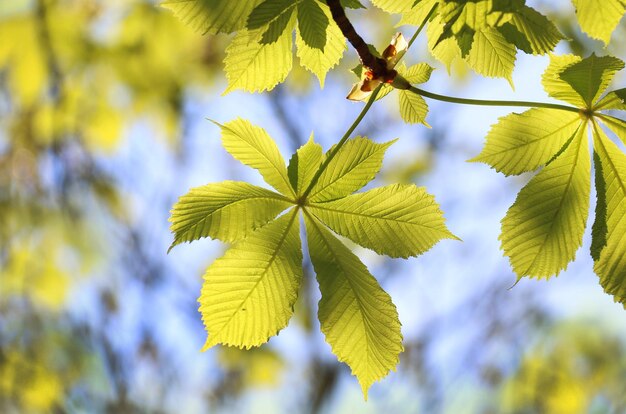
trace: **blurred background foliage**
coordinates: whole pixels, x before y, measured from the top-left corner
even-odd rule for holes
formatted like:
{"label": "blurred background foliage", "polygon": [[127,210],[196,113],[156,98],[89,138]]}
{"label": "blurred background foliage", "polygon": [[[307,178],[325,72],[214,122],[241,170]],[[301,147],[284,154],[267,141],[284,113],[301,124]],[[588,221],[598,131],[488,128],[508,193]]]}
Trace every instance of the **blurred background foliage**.
{"label": "blurred background foliage", "polygon": [[[397,373],[375,386],[366,405],[346,367],[338,364],[323,341],[316,320],[316,287],[310,271],[290,327],[266,346],[248,351],[224,348],[198,353],[205,336],[196,307],[202,271],[224,248],[216,242],[180,247],[168,257],[168,211],[176,197],[193,185],[241,176],[243,172],[219,148],[218,132],[202,120],[208,116],[224,121],[235,116],[252,117],[279,137],[285,155],[304,143],[313,127],[326,147],[335,142],[359,107],[344,102],[356,56],[350,51],[324,92],[304,69],[294,70],[286,84],[265,95],[235,94],[219,99],[225,84],[221,64],[229,37],[197,35],[153,2],[140,0],[0,0],[0,413],[109,412],[113,413],[280,412],[338,412],[626,413],[626,356],[623,311],[607,303],[577,311],[556,311],[546,284],[526,283],[507,291],[515,280],[497,251],[496,232],[482,231],[486,219],[495,227],[507,200],[492,196],[502,183],[489,182],[475,192],[475,210],[463,208],[464,199],[452,188],[440,190],[461,177],[455,168],[436,168],[443,162],[461,162],[470,155],[459,141],[449,138],[454,132],[448,120],[431,107],[431,130],[403,127],[391,104],[371,114],[359,133],[377,137],[402,136],[407,142],[394,153],[380,180],[425,183],[434,187],[451,222],[477,224],[461,229],[466,246],[447,246],[412,262],[391,261],[360,251],[399,305],[406,345]],[[570,40],[563,48],[585,55],[599,46],[577,30],[569,2],[541,2],[534,5],[553,17]],[[351,13],[366,37],[386,43],[397,19],[374,9]],[[456,66],[449,87],[462,91],[477,80]],[[585,297],[587,284],[572,276],[577,294]],[[476,150],[489,121],[476,132]],[[610,51],[624,58],[619,40]],[[485,264],[485,254],[498,260],[495,265]],[[593,274],[584,266],[571,274]],[[613,39],[624,38],[622,25]],[[446,173],[440,182],[428,178]],[[414,54],[430,61],[423,50]],[[444,154],[458,154],[452,161]]]}

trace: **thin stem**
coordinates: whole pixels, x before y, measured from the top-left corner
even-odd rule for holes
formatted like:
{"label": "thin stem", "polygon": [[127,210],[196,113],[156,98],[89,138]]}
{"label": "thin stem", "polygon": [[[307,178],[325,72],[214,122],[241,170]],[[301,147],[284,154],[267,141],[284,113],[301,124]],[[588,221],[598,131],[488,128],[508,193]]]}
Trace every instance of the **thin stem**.
{"label": "thin stem", "polygon": [[438,4],[436,3],[431,9],[426,16],[423,21],[409,41],[408,43],[407,50],[410,48],[417,38],[417,37],[423,29],[426,24],[434,13],[437,8]]}
{"label": "thin stem", "polygon": [[412,86],[409,91],[431,99],[447,102],[459,104],[486,106],[498,106],[521,107],[530,107],[554,109],[579,113],[582,109],[565,105],[549,103],[526,101],[510,101],[488,100],[484,100],[461,98],[437,94]]}
{"label": "thin stem", "polygon": [[313,177],[309,185],[300,198],[305,200],[319,179],[321,175],[341,148],[349,138],[352,133],[360,123],[367,113],[374,102],[383,85],[381,84],[375,89],[367,103],[358,116],[336,145],[334,151],[330,152],[321,166]]}

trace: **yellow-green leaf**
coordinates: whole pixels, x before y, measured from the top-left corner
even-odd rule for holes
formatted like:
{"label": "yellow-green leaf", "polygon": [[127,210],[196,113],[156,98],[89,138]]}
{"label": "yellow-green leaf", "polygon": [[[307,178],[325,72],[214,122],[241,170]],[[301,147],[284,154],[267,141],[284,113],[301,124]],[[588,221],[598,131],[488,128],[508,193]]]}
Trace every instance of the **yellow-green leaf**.
{"label": "yellow-green leaf", "polygon": [[222,130],[222,143],[224,147],[234,158],[247,165],[258,170],[266,182],[283,194],[290,197],[294,195],[288,176],[285,162],[276,144],[264,129],[253,125],[248,121],[239,118],[220,126]]}
{"label": "yellow-green leaf", "polygon": [[399,90],[399,100],[400,114],[403,120],[407,123],[415,124],[417,123],[421,123],[429,127],[431,126],[426,122],[426,117],[428,113],[428,106],[424,99],[418,94],[405,90]]}
{"label": "yellow-green leaf", "polygon": [[221,0],[164,0],[161,5],[173,11],[175,15],[198,31],[205,33],[217,34],[221,32],[230,33],[243,28],[250,13],[263,0],[249,0],[243,1]]}
{"label": "yellow-green leaf", "polygon": [[322,330],[335,355],[349,366],[361,385],[365,398],[372,383],[382,378],[395,368],[399,361],[399,354],[403,351],[401,329],[396,308],[390,297],[381,287],[360,260],[342,243],[312,217],[305,215],[308,242],[312,264],[316,273],[322,296],[319,305],[318,316]]}
{"label": "yellow-green leaf", "polygon": [[561,79],[569,84],[583,99],[587,108],[591,108],[593,104],[597,99],[606,89],[612,80],[616,72],[624,68],[624,62],[617,58],[610,56],[597,57],[594,54],[580,61],[570,65],[558,74]]}
{"label": "yellow-green leaf", "polygon": [[626,88],[622,88],[608,93],[593,106],[595,110],[626,110]]}
{"label": "yellow-green leaf", "polygon": [[408,68],[401,66],[398,68],[398,72],[408,81],[412,84],[419,84],[427,82],[430,78],[431,74],[434,69],[426,63],[419,63]]}
{"label": "yellow-green leaf", "polygon": [[491,166],[497,171],[509,175],[515,175],[534,170],[550,161],[572,136],[580,126],[582,121],[577,113],[541,108],[533,108],[521,114],[512,113],[499,119],[497,124],[493,125],[486,138],[485,145],[481,153],[469,161],[476,162],[483,162]]}
{"label": "yellow-green leaf", "polygon": [[297,55],[300,60],[300,64],[315,75],[319,79],[320,85],[323,89],[325,79],[327,72],[338,64],[347,48],[345,38],[337,25],[331,18],[330,11],[326,5],[322,4],[319,5],[329,20],[329,24],[325,28],[325,45],[322,50],[309,46],[303,38],[299,28],[296,36]]}
{"label": "yellow-green leaf", "polygon": [[295,152],[289,162],[288,171],[290,181],[297,195],[301,195],[311,182],[313,177],[318,170],[323,160],[324,156],[322,146],[314,142],[312,133],[309,141]]}
{"label": "yellow-green leaf", "polygon": [[348,238],[362,246],[392,257],[403,257],[416,256],[425,252],[443,238],[456,238],[446,227],[443,215],[433,196],[427,193],[423,187],[419,188],[411,184],[396,184],[382,187],[329,202],[311,204],[307,209],[335,232]]}
{"label": "yellow-green leaf", "polygon": [[221,183],[214,183],[191,189],[188,193],[180,198],[171,211],[171,230],[174,234],[174,240],[170,248],[182,242],[188,242],[205,237],[209,237],[227,242],[233,242],[244,238],[257,228],[267,223],[293,204],[282,196],[272,191],[243,182],[225,181]]}
{"label": "yellow-green leaf", "polygon": [[301,0],[298,4],[298,31],[304,43],[311,48],[323,51],[327,42],[326,35],[326,30],[329,25],[330,20],[317,0]]}
{"label": "yellow-green leaf", "polygon": [[596,177],[598,200],[598,207],[596,211],[596,222],[594,226],[592,252],[594,259],[594,270],[600,278],[600,283],[607,293],[613,295],[614,299],[626,307],[626,156],[604,133],[601,129],[594,125],[594,147],[596,154]]}
{"label": "yellow-green leaf", "polygon": [[590,184],[590,158],[585,128],[580,128],[567,147],[524,187],[502,221],[502,232],[500,238],[505,255],[509,257],[512,268],[518,276],[548,277],[561,271],[575,258],[576,252],[581,245],[589,208]]}
{"label": "yellow-green leaf", "polygon": [[297,208],[279,218],[234,245],[207,269],[199,301],[202,318],[208,335],[203,351],[219,343],[234,346],[248,348],[261,345],[287,325],[292,314],[302,276],[302,257]]}
{"label": "yellow-green leaf", "polygon": [[585,108],[585,102],[571,85],[560,77],[561,72],[570,66],[581,61],[582,58],[572,55],[550,55],[550,63],[542,76],[542,84],[548,95],[556,99],[570,103],[580,108]]}
{"label": "yellow-green leaf", "polygon": [[552,51],[558,42],[564,38],[553,23],[546,17],[529,6],[524,6],[513,14],[511,21],[499,28],[507,40],[524,52],[536,55],[541,55]]}
{"label": "yellow-green leaf", "polygon": [[492,77],[501,77],[507,79],[511,85],[513,85],[512,76],[516,58],[516,48],[506,40],[502,34],[497,29],[491,28],[485,28],[475,33],[473,42],[468,56],[467,57],[467,62],[472,69],[483,76]]}
{"label": "yellow-green leaf", "polygon": [[622,0],[571,0],[576,10],[576,15],[581,28],[586,33],[591,37],[603,41],[606,46],[611,38],[612,33],[620,21],[626,9],[626,3]]}
{"label": "yellow-green leaf", "polygon": [[292,32],[295,25],[295,20],[293,15],[286,27],[274,43],[261,43],[261,32],[263,28],[255,30],[240,30],[226,50],[225,70],[228,81],[228,86],[224,93],[226,94],[237,89],[242,89],[249,92],[255,92],[273,89],[278,83],[283,82],[291,70],[293,61],[292,44]]}
{"label": "yellow-green leaf", "polygon": [[[313,202],[322,202],[344,197],[365,186],[377,174],[381,167],[385,151],[395,140],[382,144],[378,144],[365,137],[357,137],[350,140],[341,148],[330,162],[312,189],[309,195],[309,200]],[[334,151],[334,146],[327,155]]]}

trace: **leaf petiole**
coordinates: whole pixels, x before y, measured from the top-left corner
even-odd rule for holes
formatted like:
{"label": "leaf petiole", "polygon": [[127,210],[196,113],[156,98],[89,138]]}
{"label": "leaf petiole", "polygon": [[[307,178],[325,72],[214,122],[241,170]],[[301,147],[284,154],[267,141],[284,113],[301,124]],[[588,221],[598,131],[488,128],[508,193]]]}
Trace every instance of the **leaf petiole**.
{"label": "leaf petiole", "polygon": [[421,96],[432,99],[451,103],[471,105],[486,106],[498,106],[521,107],[529,107],[555,109],[578,113],[582,110],[576,107],[558,104],[527,101],[511,101],[489,100],[472,99],[455,97],[433,93],[414,86],[411,86],[408,90]]}

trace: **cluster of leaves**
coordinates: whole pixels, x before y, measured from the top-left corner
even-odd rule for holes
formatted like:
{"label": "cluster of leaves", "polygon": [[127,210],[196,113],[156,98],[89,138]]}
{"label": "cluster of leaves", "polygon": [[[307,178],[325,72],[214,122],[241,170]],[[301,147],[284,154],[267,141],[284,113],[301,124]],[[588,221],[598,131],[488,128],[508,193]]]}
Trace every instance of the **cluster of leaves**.
{"label": "cluster of leaves", "polygon": [[[229,0],[166,0],[163,4],[197,29],[206,33],[237,33],[226,50],[225,71],[229,82],[225,93],[238,89],[253,92],[269,90],[285,80],[293,66],[293,32],[296,31],[296,53],[302,66],[317,76],[322,87],[328,71],[338,64],[346,48],[346,41],[338,26],[333,21],[328,6],[323,2],[316,0],[257,0],[233,2]],[[359,2],[350,1],[348,5],[354,7],[362,7]]]}
{"label": "cluster of leaves", "polygon": [[402,348],[402,339],[397,311],[390,298],[360,260],[332,232],[344,236],[362,246],[392,257],[418,256],[442,239],[455,237],[445,226],[442,214],[433,197],[414,185],[391,185],[353,194],[372,180],[381,167],[384,153],[393,142],[378,144],[364,137],[353,138],[336,151],[334,147],[325,154],[312,138],[292,156],[287,167],[274,142],[264,130],[240,119],[221,126],[223,146],[234,158],[256,169],[277,192],[242,182],[227,181],[195,188],[180,198],[173,208],[171,219],[175,239],[172,245],[209,236],[234,245],[207,269],[199,303],[204,323],[209,335],[204,349],[220,343],[247,348],[260,345],[286,326],[292,314],[303,273],[299,213],[304,217],[309,252],[322,295],[318,312],[321,328],[338,359],[347,363],[357,377],[366,396],[369,386],[395,368]]}
{"label": "cluster of leaves", "polygon": [[[173,245],[209,236],[234,245],[207,269],[199,306],[209,335],[204,349],[219,343],[243,347],[259,346],[289,323],[303,271],[298,213],[304,216],[309,251],[322,294],[318,314],[322,330],[336,355],[351,367],[364,391],[396,365],[402,347],[399,320],[393,303],[357,257],[332,232],[346,237],[362,246],[392,257],[418,256],[443,238],[455,238],[446,228],[440,211],[430,194],[412,185],[394,185],[351,195],[371,180],[378,171],[387,146],[358,137],[330,149],[326,154],[312,139],[295,153],[287,167],[273,141],[263,130],[240,119],[221,126],[224,147],[238,160],[256,169],[277,192],[245,183],[228,181],[195,188],[177,202],[172,211]],[[549,95],[575,106],[544,105],[502,118],[489,132],[484,150],[475,158],[510,176],[544,167],[522,190],[502,222],[501,246],[518,276],[548,277],[565,269],[582,243],[588,213],[591,184],[591,160],[585,132],[589,129],[592,135],[596,186],[598,195],[591,253],[603,288],[626,306],[626,156],[603,131],[601,123],[626,143],[626,123],[601,111],[626,109],[624,89],[604,94],[615,73],[625,66],[618,58],[592,56],[586,59],[568,55],[552,58],[542,82]],[[327,72],[339,62],[347,46],[325,2],[318,0],[254,0],[234,3],[228,0],[166,0],[163,4],[204,33],[236,33],[226,52],[227,93],[238,88],[252,92],[268,90],[285,80],[293,65],[293,32],[300,64],[317,76],[322,86]],[[372,0],[373,4],[387,12],[402,14],[400,23],[421,26],[428,20],[429,52],[448,67],[459,57],[480,75],[505,78],[511,83],[518,49],[533,56],[549,53],[564,37],[547,17],[518,0]],[[578,19],[584,32],[607,43],[626,7],[624,0],[573,0]],[[428,107],[422,96],[410,90],[399,91],[400,113],[406,123],[425,123]],[[396,69],[411,85],[428,81],[432,68],[423,63],[409,67],[401,65]],[[344,7],[361,8],[359,1],[342,1]],[[383,84],[378,100],[393,88]],[[361,75],[364,68],[358,66],[354,73]]]}
{"label": "cluster of leaves", "polygon": [[601,128],[602,123],[626,144],[626,122],[603,113],[607,110],[626,110],[624,89],[609,92],[602,96],[617,71],[624,68],[624,62],[612,56],[598,57],[592,55],[585,59],[571,55],[553,56],[542,80],[546,92],[551,96],[574,105],[580,112],[568,112],[556,109],[534,108],[520,114],[514,113],[501,118],[488,133],[484,150],[473,160],[484,162],[506,175],[515,175],[544,167],[522,190],[502,221],[502,248],[518,276],[547,277],[558,273],[574,260],[576,252],[581,246],[588,216],[591,181],[591,159],[588,145],[587,130],[592,134],[597,201],[591,255],[595,262],[594,268],[605,291],[626,306],[626,160],[626,156],[609,138]]}

